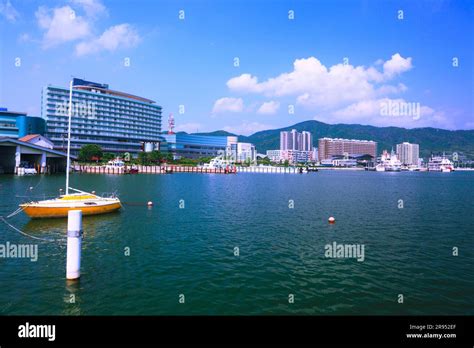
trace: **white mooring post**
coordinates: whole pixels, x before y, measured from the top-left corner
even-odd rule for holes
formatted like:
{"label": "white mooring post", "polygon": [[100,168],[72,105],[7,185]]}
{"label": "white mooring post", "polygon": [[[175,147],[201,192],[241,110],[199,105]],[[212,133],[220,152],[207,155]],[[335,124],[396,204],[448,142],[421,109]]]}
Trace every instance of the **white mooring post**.
{"label": "white mooring post", "polygon": [[67,251],[66,274],[66,278],[69,280],[78,279],[80,276],[81,252],[82,236],[82,210],[72,210],[68,212],[67,244]]}

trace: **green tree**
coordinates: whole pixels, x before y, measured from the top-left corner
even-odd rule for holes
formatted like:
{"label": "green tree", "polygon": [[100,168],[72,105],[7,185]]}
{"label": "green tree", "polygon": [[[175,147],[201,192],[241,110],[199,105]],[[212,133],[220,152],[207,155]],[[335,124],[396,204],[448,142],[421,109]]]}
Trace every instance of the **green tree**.
{"label": "green tree", "polygon": [[153,162],[154,163],[160,163],[163,158],[163,156],[161,152],[159,151],[153,151],[149,153],[148,152],[148,157],[149,161]]}
{"label": "green tree", "polygon": [[79,161],[84,162],[89,162],[93,161],[93,158],[101,159],[103,155],[103,152],[100,146],[95,144],[88,144],[83,146],[82,146],[79,152],[79,156],[78,157]]}
{"label": "green tree", "polygon": [[287,167],[289,166],[289,161],[287,160],[284,161],[284,166]]}
{"label": "green tree", "polygon": [[266,165],[270,165],[271,163],[270,159],[267,157],[265,157],[259,160],[257,160],[257,163],[260,164]]}
{"label": "green tree", "polygon": [[138,161],[141,165],[145,165],[149,164],[149,158],[148,153],[144,152],[139,152],[138,155]]}
{"label": "green tree", "polygon": [[113,153],[108,152],[104,152],[102,157],[102,161],[107,162],[114,159],[117,156]]}

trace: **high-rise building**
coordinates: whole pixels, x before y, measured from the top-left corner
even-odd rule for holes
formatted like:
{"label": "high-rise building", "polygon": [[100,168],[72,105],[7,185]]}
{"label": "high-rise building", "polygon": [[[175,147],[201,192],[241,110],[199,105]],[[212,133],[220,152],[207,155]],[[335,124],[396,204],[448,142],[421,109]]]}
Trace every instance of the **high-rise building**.
{"label": "high-rise building", "polygon": [[[96,144],[102,147],[103,151],[116,153],[125,152],[136,153],[140,151],[143,143],[150,142],[158,142],[161,131],[161,119],[162,107],[158,105],[152,100],[123,92],[111,90],[107,84],[102,84],[73,78],[71,142],[71,152],[75,155],[84,144]],[[46,120],[47,136],[53,141],[55,149],[65,149],[67,145],[68,113],[69,107],[69,87],[58,87],[49,85],[43,88],[42,95],[42,118]]]}
{"label": "high-rise building", "polygon": [[313,149],[313,142],[312,135],[311,133],[307,131],[303,131],[302,134],[302,144],[300,149],[298,150],[307,151],[312,151]]}
{"label": "high-rise building", "polygon": [[408,142],[404,142],[401,144],[397,144],[396,147],[396,153],[398,158],[403,165],[418,165],[419,157],[419,145],[417,144],[412,144]]}
{"label": "high-rise building", "polygon": [[313,151],[312,136],[310,132],[304,131],[300,133],[293,129],[290,131],[284,131],[280,132],[280,150],[285,151],[289,150],[300,151]]}
{"label": "high-rise building", "polygon": [[354,140],[344,139],[322,138],[318,140],[318,156],[319,160],[331,159],[334,156],[338,156],[346,154],[350,156],[357,155],[369,155],[375,158],[377,151],[377,143],[373,141],[363,140]]}
{"label": "high-rise building", "polygon": [[310,162],[316,160],[315,153],[316,153],[313,144],[312,134],[310,132],[304,131],[300,133],[293,129],[290,131],[280,131],[280,150],[268,150],[267,155],[271,161],[278,162],[287,160],[293,164],[299,162]]}

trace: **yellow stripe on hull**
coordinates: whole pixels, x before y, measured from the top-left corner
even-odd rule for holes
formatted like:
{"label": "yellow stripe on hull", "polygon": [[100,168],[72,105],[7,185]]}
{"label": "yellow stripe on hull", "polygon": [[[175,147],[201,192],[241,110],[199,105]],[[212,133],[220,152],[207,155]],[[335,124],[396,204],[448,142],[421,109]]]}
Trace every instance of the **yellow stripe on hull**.
{"label": "yellow stripe on hull", "polygon": [[24,211],[30,218],[51,218],[68,217],[68,210],[81,210],[83,215],[93,215],[109,213],[120,209],[121,205],[120,203],[111,203],[97,206],[67,207],[51,207],[29,206],[25,206]]}

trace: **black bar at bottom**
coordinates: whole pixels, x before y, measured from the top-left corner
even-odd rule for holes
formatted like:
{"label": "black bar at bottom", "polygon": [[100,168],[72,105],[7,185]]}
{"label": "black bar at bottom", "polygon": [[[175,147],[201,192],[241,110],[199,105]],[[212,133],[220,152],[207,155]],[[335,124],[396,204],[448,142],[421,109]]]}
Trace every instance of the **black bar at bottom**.
{"label": "black bar at bottom", "polygon": [[[472,316],[324,316],[240,316],[236,317],[186,316],[167,317],[161,316],[135,316],[131,317],[97,316],[69,317],[61,316],[0,316],[0,344],[2,348],[12,345],[63,344],[115,344],[176,343],[194,344],[201,343],[207,344],[240,343],[319,344],[405,344],[416,345],[425,344],[431,346],[439,344],[448,345],[473,345],[474,341]],[[54,334],[54,342],[47,334],[47,328],[31,325],[55,325]],[[19,337],[19,335],[40,335],[48,337]]]}

